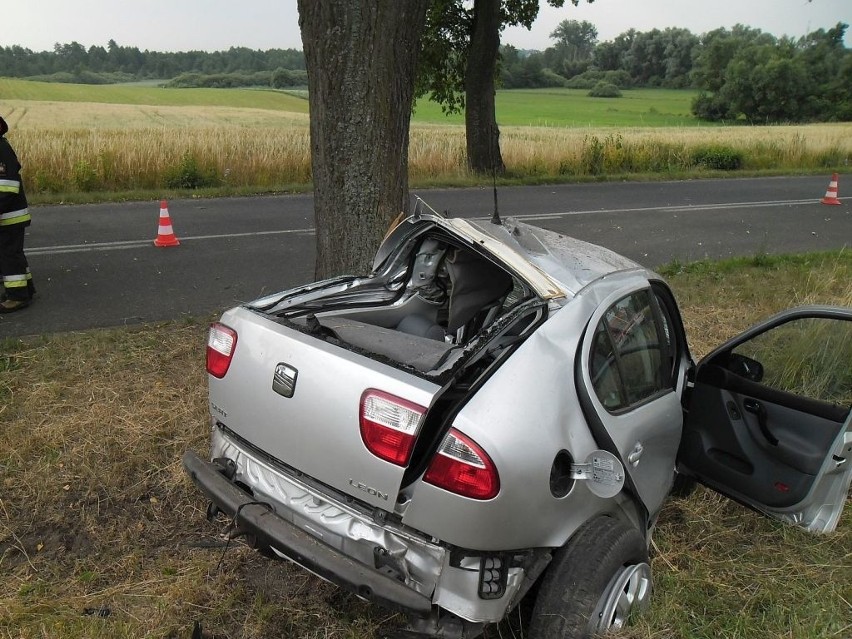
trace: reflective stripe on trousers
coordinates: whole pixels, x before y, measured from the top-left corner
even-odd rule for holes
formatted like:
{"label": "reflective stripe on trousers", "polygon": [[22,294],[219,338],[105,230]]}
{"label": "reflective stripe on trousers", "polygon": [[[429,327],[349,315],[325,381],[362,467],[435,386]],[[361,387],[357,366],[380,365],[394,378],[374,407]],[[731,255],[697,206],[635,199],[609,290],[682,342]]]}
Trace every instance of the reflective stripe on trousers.
{"label": "reflective stripe on trousers", "polygon": [[20,192],[21,184],[20,180],[12,180],[0,179],[0,192],[7,193],[14,193],[16,194]]}
{"label": "reflective stripe on trousers", "polygon": [[19,288],[26,287],[28,283],[33,277],[27,268],[27,274],[2,276],[2,280],[5,288]]}
{"label": "reflective stripe on trousers", "polygon": [[0,278],[7,297],[14,299],[29,299],[33,294],[32,277],[24,250],[25,235],[27,223],[0,227]]}
{"label": "reflective stripe on trousers", "polygon": [[26,222],[32,220],[27,207],[21,210],[4,213],[0,213],[0,226],[6,226]]}

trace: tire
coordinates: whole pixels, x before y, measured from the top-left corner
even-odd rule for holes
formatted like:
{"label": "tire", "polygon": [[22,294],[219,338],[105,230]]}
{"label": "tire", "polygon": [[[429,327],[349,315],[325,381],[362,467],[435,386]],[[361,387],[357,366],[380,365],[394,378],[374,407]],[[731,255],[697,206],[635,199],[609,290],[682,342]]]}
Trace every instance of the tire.
{"label": "tire", "polygon": [[543,577],[532,613],[528,635],[530,639],[584,639],[624,626],[631,610],[641,609],[650,600],[651,576],[646,542],[639,532],[622,521],[601,515],[585,524],[564,547],[558,550]]}

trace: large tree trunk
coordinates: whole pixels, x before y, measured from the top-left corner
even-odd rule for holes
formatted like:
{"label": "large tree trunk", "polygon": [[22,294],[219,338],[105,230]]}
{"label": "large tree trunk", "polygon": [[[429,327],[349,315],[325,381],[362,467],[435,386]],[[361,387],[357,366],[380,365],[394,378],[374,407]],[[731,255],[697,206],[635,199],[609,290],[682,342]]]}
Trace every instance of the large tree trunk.
{"label": "large tree trunk", "polygon": [[391,221],[408,208],[408,164],[409,130],[416,66],[428,0],[298,0],[299,20],[308,74],[311,147],[317,241],[316,276],[322,278],[343,273],[364,273],[369,271],[375,251]]}
{"label": "large tree trunk", "polygon": [[501,22],[501,0],[475,0],[473,24],[465,74],[467,155],[469,168],[476,172],[502,174],[505,170],[499,146],[499,131],[496,120],[495,101],[495,80]]}

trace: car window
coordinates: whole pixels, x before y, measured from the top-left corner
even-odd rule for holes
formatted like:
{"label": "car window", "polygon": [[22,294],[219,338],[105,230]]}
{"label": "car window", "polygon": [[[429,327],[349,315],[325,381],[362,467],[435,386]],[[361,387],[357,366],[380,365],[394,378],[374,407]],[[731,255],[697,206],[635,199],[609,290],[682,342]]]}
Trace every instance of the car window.
{"label": "car window", "polygon": [[663,351],[668,352],[667,332],[660,324],[662,316],[654,305],[649,291],[643,290],[624,297],[610,307],[595,329],[590,360],[590,373],[594,389],[603,406],[611,411],[623,409],[639,403],[667,387],[669,375],[663,373]]}
{"label": "car window", "polygon": [[852,322],[826,318],[801,318],[780,325],[737,346],[729,357],[729,367],[737,373],[771,388],[800,396],[845,406],[852,406]]}

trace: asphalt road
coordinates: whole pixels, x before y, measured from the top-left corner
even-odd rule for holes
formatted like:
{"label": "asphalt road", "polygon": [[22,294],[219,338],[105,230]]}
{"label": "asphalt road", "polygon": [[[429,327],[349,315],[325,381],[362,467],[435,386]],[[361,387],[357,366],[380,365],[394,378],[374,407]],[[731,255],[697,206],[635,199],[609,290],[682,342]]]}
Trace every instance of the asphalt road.
{"label": "asphalt road", "polygon": [[[34,207],[26,247],[38,294],[32,308],[0,318],[0,338],[193,317],[207,318],[229,306],[312,280],[315,259],[312,202],[310,195],[175,200],[167,203],[179,247],[159,248],[153,246],[158,230],[159,202]],[[850,176],[840,175],[841,207],[819,204],[828,186],[829,175],[822,176],[639,183],[615,183],[499,188],[499,212],[607,247],[652,268],[676,259],[684,262],[707,258],[803,252],[852,246],[852,197],[842,197]],[[490,188],[413,191],[437,210],[456,216],[491,218],[494,194]]]}

